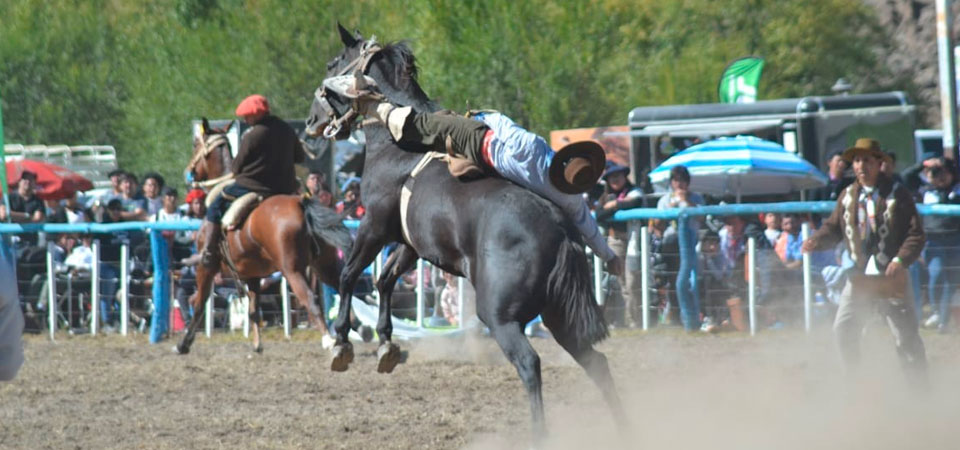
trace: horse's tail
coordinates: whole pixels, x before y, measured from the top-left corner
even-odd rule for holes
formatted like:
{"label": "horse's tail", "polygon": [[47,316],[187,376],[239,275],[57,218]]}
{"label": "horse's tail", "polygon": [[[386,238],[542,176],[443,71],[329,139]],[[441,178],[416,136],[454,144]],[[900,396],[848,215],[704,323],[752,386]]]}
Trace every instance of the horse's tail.
{"label": "horse's tail", "polygon": [[602,312],[594,297],[589,267],[582,246],[569,238],[565,238],[559,248],[555,265],[548,276],[547,294],[549,299],[544,311],[546,320],[548,315],[555,320],[550,320],[560,326],[565,330],[551,330],[557,338],[565,337],[575,342],[592,344],[603,340],[609,335],[607,325]]}
{"label": "horse's tail", "polygon": [[307,232],[310,236],[316,240],[322,241],[343,251],[345,256],[349,254],[352,248],[353,240],[350,232],[342,222],[342,217],[333,210],[323,206],[314,200],[308,199],[302,199],[301,204],[303,209]]}

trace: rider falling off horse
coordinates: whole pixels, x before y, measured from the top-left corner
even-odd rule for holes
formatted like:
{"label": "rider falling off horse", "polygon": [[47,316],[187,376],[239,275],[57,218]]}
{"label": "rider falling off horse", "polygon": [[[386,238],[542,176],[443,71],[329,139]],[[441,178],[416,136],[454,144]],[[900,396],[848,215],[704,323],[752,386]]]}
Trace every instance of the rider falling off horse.
{"label": "rider falling off horse", "polygon": [[212,201],[206,215],[202,229],[204,242],[204,247],[201,253],[201,264],[210,268],[220,265],[221,219],[230,202],[250,192],[255,192],[265,197],[277,194],[293,194],[297,188],[294,163],[302,163],[305,158],[304,149],[295,131],[284,121],[270,113],[269,103],[264,96],[255,94],[247,97],[236,107],[236,115],[240,117],[251,127],[243,135],[238,153],[232,164],[232,171],[235,181],[232,185],[228,186]]}
{"label": "rider falling off horse", "polygon": [[473,177],[485,173],[497,174],[532,191],[556,204],[580,231],[589,247],[606,263],[609,273],[620,274],[623,270],[623,262],[607,244],[596,223],[582,194],[594,186],[605,169],[605,155],[599,144],[589,141],[571,143],[555,153],[543,138],[522,128],[506,116],[497,112],[479,112],[468,118],[458,116],[416,112],[410,107],[401,107],[385,101],[374,80],[365,76],[345,75],[324,80],[324,87],[343,97],[354,99],[354,112],[379,120],[385,124],[393,138],[399,143],[430,148],[444,147],[453,158],[450,172],[460,177]]}

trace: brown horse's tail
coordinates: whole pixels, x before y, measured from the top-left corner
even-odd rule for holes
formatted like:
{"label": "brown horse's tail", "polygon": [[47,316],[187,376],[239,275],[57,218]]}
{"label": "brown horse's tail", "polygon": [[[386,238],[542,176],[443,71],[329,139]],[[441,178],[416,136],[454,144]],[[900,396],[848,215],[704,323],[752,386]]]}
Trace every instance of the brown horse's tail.
{"label": "brown horse's tail", "polygon": [[310,199],[302,199],[301,204],[303,209],[306,228],[310,236],[314,239],[333,246],[343,251],[345,257],[350,253],[353,243],[353,239],[351,234],[342,221],[342,217],[333,210],[323,206],[314,200]]}
{"label": "brown horse's tail", "polygon": [[547,288],[548,300],[543,313],[545,322],[558,339],[570,339],[579,344],[591,344],[604,340],[609,334],[607,325],[602,312],[595,300],[590,276],[591,272],[582,246],[568,237],[560,245],[555,265],[549,274]]}

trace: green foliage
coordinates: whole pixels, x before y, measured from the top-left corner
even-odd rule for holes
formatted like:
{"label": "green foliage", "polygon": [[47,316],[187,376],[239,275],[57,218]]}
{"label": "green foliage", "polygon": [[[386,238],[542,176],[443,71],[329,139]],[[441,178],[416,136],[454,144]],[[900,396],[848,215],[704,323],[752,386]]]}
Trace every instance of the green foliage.
{"label": "green foliage", "polygon": [[410,1],[156,0],[151,2],[6,0],[0,3],[0,85],[7,143],[111,144],[117,147],[123,167],[134,171],[159,170],[169,179],[178,180],[191,149],[189,122],[202,116],[227,119],[240,99],[254,92],[266,95],[280,117],[304,117],[327,61],[341,49],[335,22],[385,41],[409,39],[419,60],[423,89],[449,109],[500,108],[531,129],[545,135],[550,129],[623,123],[631,107],[646,105],[715,102],[718,76],[729,61],[752,53],[768,61],[760,86],[760,99],[828,93],[830,85],[841,75],[855,81],[859,90],[912,89],[908,77],[896,78],[877,62],[876,52],[886,50],[888,39],[864,5],[846,0],[592,0],[430,0]]}

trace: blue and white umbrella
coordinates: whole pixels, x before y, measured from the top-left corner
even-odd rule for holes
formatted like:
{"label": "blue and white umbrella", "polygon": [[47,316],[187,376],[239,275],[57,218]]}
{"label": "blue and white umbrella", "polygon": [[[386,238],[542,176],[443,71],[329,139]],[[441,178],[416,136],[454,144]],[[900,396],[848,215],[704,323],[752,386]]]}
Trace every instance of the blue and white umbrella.
{"label": "blue and white umbrella", "polygon": [[740,195],[779,194],[820,187],[827,184],[828,178],[812,164],[793,153],[787,151],[779,144],[751,136],[724,137],[692,146],[670,157],[648,175],[653,184],[669,187],[670,168],[679,165],[685,166],[691,174],[691,191],[716,195],[736,195],[739,202]]}

